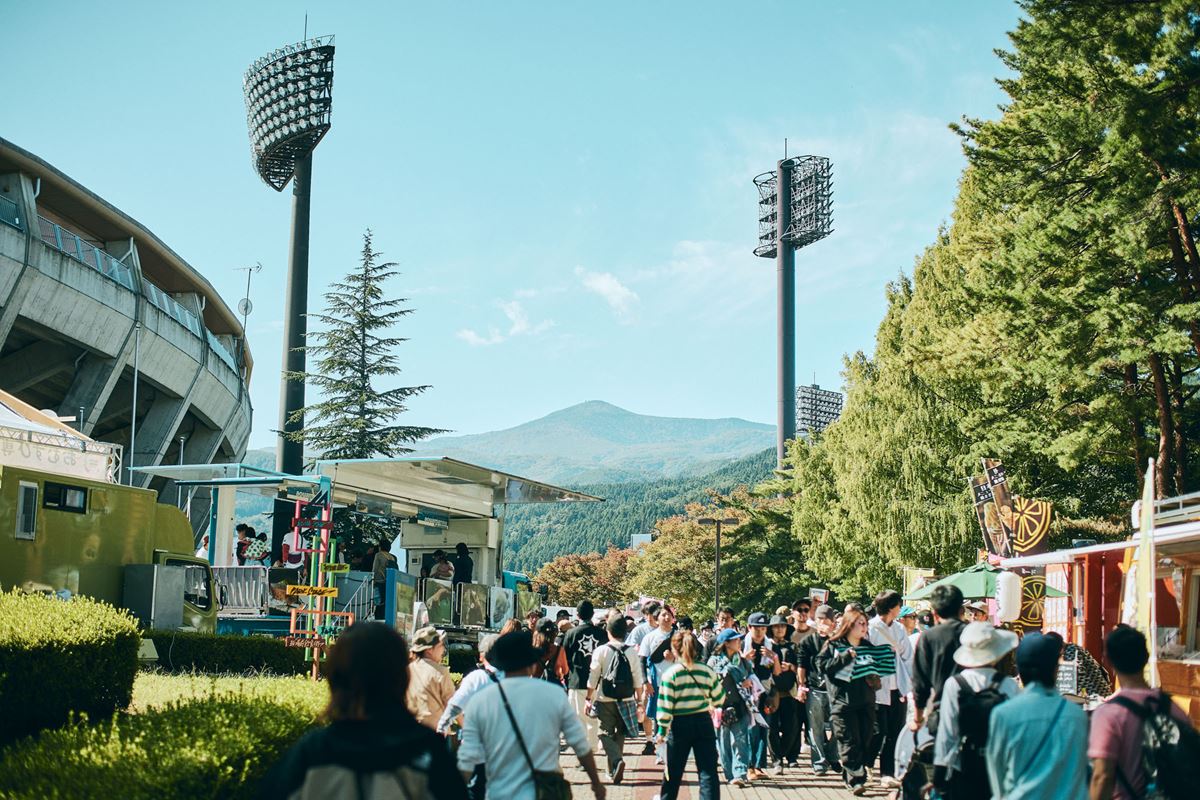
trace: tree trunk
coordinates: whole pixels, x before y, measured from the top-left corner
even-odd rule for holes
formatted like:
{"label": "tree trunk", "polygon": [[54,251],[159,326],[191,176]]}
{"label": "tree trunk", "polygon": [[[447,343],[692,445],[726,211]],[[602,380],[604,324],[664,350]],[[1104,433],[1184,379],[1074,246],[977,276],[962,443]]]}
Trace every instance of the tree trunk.
{"label": "tree trunk", "polygon": [[1175,429],[1167,382],[1160,355],[1155,352],[1149,356],[1149,366],[1154,385],[1158,427],[1159,431],[1158,460],[1156,467],[1156,495],[1160,498],[1169,496],[1169,477],[1174,474],[1172,459]]}
{"label": "tree trunk", "polygon": [[1182,370],[1178,359],[1172,359],[1170,376],[1171,382],[1170,386],[1174,420],[1174,435],[1173,452],[1175,472],[1175,493],[1180,495],[1186,493],[1187,446],[1183,427],[1184,413],[1184,392]]}
{"label": "tree trunk", "polygon": [[1132,443],[1133,469],[1133,475],[1135,486],[1140,480],[1143,467],[1146,459],[1144,447],[1145,439],[1145,427],[1142,419],[1138,411],[1136,399],[1139,391],[1139,383],[1136,363],[1125,365],[1124,376],[1125,393],[1128,399],[1128,407],[1129,431]]}
{"label": "tree trunk", "polygon": [[[1190,304],[1195,300],[1196,292],[1193,281],[1194,277],[1189,270],[1189,266],[1180,239],[1180,232],[1174,228],[1168,228],[1167,233],[1172,255],[1172,262],[1175,269],[1177,282],[1183,301]],[[1188,321],[1189,334],[1194,351],[1200,356],[1200,325],[1194,317]]]}
{"label": "tree trunk", "polygon": [[1192,286],[1200,286],[1200,256],[1189,225],[1185,211],[1175,199],[1171,199],[1170,204],[1176,227],[1181,241],[1188,254],[1190,261]]}

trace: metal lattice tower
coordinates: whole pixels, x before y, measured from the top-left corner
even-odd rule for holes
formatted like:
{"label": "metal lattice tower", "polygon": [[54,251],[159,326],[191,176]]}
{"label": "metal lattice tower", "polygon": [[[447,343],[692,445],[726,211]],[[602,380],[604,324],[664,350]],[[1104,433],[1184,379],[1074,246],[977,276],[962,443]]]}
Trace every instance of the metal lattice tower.
{"label": "metal lattice tower", "polygon": [[821,432],[839,418],[843,405],[843,395],[839,392],[821,389],[818,384],[798,387],[796,391],[796,425],[797,435],[810,438],[813,434]]}

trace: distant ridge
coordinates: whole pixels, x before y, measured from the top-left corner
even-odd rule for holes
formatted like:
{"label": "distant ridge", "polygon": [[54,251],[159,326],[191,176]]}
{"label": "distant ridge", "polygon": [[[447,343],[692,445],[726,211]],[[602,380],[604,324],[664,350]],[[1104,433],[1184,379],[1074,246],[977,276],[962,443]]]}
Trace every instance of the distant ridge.
{"label": "distant ridge", "polygon": [[637,414],[603,401],[588,401],[549,414],[543,417],[505,430],[471,435],[438,437],[417,444],[414,448],[419,454],[448,456],[505,470],[533,479],[571,485],[582,483],[615,483],[702,474],[773,445],[775,427],[736,418],[706,419],[664,417]]}

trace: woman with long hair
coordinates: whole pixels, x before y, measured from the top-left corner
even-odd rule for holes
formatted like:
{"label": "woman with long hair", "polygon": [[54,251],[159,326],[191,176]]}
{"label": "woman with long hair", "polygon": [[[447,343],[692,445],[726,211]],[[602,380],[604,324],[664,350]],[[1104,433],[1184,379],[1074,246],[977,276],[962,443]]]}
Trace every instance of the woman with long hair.
{"label": "woman with long hair", "polygon": [[657,712],[657,740],[666,742],[666,766],[660,792],[660,800],[673,800],[677,797],[689,755],[694,753],[699,779],[699,800],[716,800],[719,795],[716,737],[710,714],[710,709],[723,707],[725,694],[720,677],[706,665],[697,661],[701,653],[701,644],[691,631],[678,631],[672,636],[670,646],[674,664],[666,670],[660,681]]}
{"label": "woman with long hair", "polygon": [[303,736],[266,775],[258,795],[264,798],[316,797],[340,798],[433,797],[443,800],[466,800],[466,787],[443,737],[417,722],[406,706],[409,652],[405,640],[390,627],[373,621],[351,625],[333,644],[323,668],[331,697],[323,715],[328,724]]}
{"label": "woman with long hair", "polygon": [[731,786],[742,787],[748,785],[748,773],[750,761],[750,728],[753,723],[752,710],[741,693],[740,688],[749,689],[753,667],[748,660],[741,656],[742,634],[732,628],[721,630],[715,640],[715,650],[707,665],[721,677],[726,696],[720,714],[719,750],[723,771]]}
{"label": "woman with long hair", "polygon": [[532,635],[533,646],[541,650],[543,655],[540,661],[534,667],[533,677],[540,678],[549,682],[561,684],[568,670],[565,655],[555,622],[545,618],[537,626]]}
{"label": "woman with long hair", "polygon": [[868,645],[868,619],[860,607],[848,606],[835,631],[817,656],[818,667],[826,677],[830,693],[832,730],[837,744],[845,782],[855,795],[862,795],[866,789],[865,755],[873,732],[875,708],[875,693],[879,680],[876,676],[852,677],[857,655],[856,648],[864,643]]}

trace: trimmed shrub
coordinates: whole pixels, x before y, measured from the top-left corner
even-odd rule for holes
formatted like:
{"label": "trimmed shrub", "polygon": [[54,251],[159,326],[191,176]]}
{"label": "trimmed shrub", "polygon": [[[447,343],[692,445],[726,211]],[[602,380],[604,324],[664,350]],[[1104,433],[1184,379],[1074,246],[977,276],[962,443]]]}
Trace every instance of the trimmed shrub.
{"label": "trimmed shrub", "polygon": [[286,647],[282,639],[260,636],[225,635],[191,632],[153,631],[148,636],[154,640],[161,669],[172,672],[199,672],[215,674],[243,674],[267,672],[279,675],[294,675],[306,673],[312,665],[304,661],[304,649]]}
{"label": "trimmed shrub", "polygon": [[79,596],[66,602],[49,596],[12,591],[0,593],[0,721],[0,744],[24,735],[66,723],[72,712],[84,713],[95,719],[105,717],[129,705],[138,665],[139,630],[132,616],[103,602]]}
{"label": "trimmed shrub", "polygon": [[236,798],[255,797],[263,775],[304,732],[313,727],[327,697],[325,686],[296,678],[245,679],[237,694],[216,692],[206,697],[171,703],[142,714],[121,714],[108,723],[92,726],[81,722],[14,745],[2,754],[0,765],[0,796],[14,800],[88,797],[133,798],[206,797]]}

